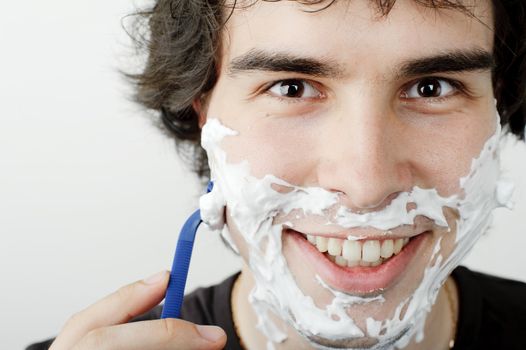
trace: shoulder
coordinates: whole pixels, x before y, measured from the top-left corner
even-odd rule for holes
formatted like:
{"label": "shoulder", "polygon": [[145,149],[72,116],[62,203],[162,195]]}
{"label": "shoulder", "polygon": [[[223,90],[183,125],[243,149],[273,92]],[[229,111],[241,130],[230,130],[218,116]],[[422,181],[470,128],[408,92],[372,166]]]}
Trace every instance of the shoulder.
{"label": "shoulder", "polygon": [[526,283],[514,280],[474,271],[460,265],[452,274],[458,287],[459,305],[459,322],[457,332],[459,343],[465,345],[459,348],[483,349],[487,348],[498,349],[526,349],[526,340],[524,336],[526,329]]}
{"label": "shoulder", "polygon": [[198,289],[186,296],[181,311],[181,318],[194,323],[205,325],[215,325],[221,327],[227,335],[227,343],[225,349],[238,350],[242,349],[240,341],[233,322],[231,300],[232,291],[234,283],[239,275],[239,272],[216,285],[210,287]]}
{"label": "shoulder", "polygon": [[50,339],[43,342],[33,344],[28,346],[25,350],[48,350],[54,340],[55,339]]}
{"label": "shoulder", "polygon": [[[233,284],[240,273],[236,273],[218,284],[208,287],[196,289],[185,297],[181,312],[182,318],[191,322],[201,324],[211,324],[220,325],[225,322],[230,322],[231,310],[231,295]],[[223,319],[226,314],[230,317],[225,320]]]}
{"label": "shoulder", "polygon": [[460,293],[464,292],[462,288],[467,292],[475,292],[475,287],[483,302],[490,305],[495,304],[501,309],[505,309],[511,307],[516,311],[521,311],[522,316],[526,318],[526,283],[524,282],[505,278],[471,270],[460,265],[453,273],[453,277],[461,289]]}

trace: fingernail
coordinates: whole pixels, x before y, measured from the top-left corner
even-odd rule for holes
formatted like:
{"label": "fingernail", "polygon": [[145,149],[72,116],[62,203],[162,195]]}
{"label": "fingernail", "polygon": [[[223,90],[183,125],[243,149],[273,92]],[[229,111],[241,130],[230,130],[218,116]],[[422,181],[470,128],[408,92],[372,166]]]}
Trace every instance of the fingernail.
{"label": "fingernail", "polygon": [[161,271],[143,280],[144,283],[150,285],[158,283],[163,279],[166,272],[167,271]]}
{"label": "fingernail", "polygon": [[225,335],[224,331],[220,328],[216,326],[206,326],[196,325],[197,329],[202,338],[203,338],[211,342],[216,342]]}

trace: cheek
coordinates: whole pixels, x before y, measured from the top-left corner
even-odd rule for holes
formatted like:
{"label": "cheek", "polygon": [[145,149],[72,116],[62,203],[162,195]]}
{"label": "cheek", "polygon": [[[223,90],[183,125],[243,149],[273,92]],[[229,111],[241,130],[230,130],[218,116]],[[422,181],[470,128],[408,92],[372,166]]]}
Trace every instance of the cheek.
{"label": "cheek", "polygon": [[443,196],[448,196],[460,192],[459,179],[464,176],[469,172],[469,167],[472,157],[461,157],[453,151],[457,148],[455,143],[447,143],[440,139],[441,143],[432,144],[420,143],[418,147],[411,148],[415,151],[410,161],[411,172],[414,184],[412,185],[424,188],[434,188]]}
{"label": "cheek", "polygon": [[[231,106],[215,104],[214,115],[219,116],[222,123],[238,132],[238,136],[225,138],[220,146],[227,152],[229,164],[248,161],[253,176],[260,178],[268,174],[274,175],[290,183],[300,185],[318,185],[317,180],[322,177],[320,165],[327,161],[327,155],[345,152],[341,147],[331,146],[340,144],[334,141],[334,130],[341,128],[334,125],[334,118],[326,118],[326,115],[319,115],[308,118],[289,116],[289,118],[270,116],[247,106]],[[453,113],[447,116],[424,118],[400,117],[394,125],[386,125],[387,121],[378,125],[383,136],[393,141],[384,151],[397,162],[392,170],[403,168],[411,177],[411,185],[426,188],[436,188],[442,196],[446,196],[460,192],[459,179],[469,173],[473,159],[477,157],[486,141],[493,133],[495,128],[495,115],[494,102],[488,98],[488,102]],[[345,155],[334,158],[351,163],[357,159],[347,159]],[[342,143],[351,148],[353,143]]]}
{"label": "cheek", "polygon": [[314,148],[311,123],[304,123],[298,122],[298,118],[284,118],[272,116],[267,113],[267,108],[263,108],[258,104],[245,101],[238,101],[239,98],[235,96],[235,88],[228,88],[226,79],[220,80],[218,88],[216,88],[208,110],[208,117],[219,118],[222,124],[236,131],[238,135],[234,137],[228,137],[222,140],[221,147],[227,154],[227,163],[234,164],[247,160],[250,166],[251,175],[260,178],[269,173],[292,183],[298,183],[299,178],[304,178],[305,174],[312,165],[313,155],[307,151]]}
{"label": "cheek", "polygon": [[249,252],[250,248],[247,243],[245,239],[232,218],[228,205],[226,208],[226,223],[227,227],[233,242],[238,250],[240,255],[244,261],[249,262]]}
{"label": "cheek", "polygon": [[222,146],[228,155],[228,162],[237,163],[246,160],[250,164],[251,174],[258,178],[270,174],[294,184],[303,184],[311,182],[309,179],[314,170],[317,160],[315,149],[316,145],[316,139],[307,127],[301,126],[290,127],[281,123],[274,123],[263,120],[238,130],[240,135],[223,140]]}
{"label": "cheek", "polygon": [[411,152],[407,157],[415,185],[427,188],[435,188],[443,196],[453,195],[460,192],[460,179],[466,176],[470,173],[473,160],[478,158],[486,142],[495,131],[495,118],[491,122],[485,123],[483,127],[475,128],[468,123],[460,122],[455,125],[441,128],[440,125],[432,130],[426,130],[414,132],[407,138],[406,147]]}
{"label": "cheek", "polygon": [[[240,132],[239,136],[229,138],[224,140],[222,145],[228,155],[228,162],[237,163],[246,160],[250,165],[252,175],[258,178],[271,174],[292,184],[311,184],[315,185],[318,171],[317,167],[323,160],[316,151],[318,144],[317,138],[304,130],[290,129],[297,132],[290,132],[281,128],[253,128]],[[411,174],[413,185],[419,186],[423,188],[436,188],[442,196],[455,194],[460,190],[459,179],[469,174],[472,162],[479,154],[485,142],[489,137],[489,133],[484,133],[479,135],[441,131],[425,133],[420,130],[409,134],[398,148],[403,149],[399,166],[406,167]]]}

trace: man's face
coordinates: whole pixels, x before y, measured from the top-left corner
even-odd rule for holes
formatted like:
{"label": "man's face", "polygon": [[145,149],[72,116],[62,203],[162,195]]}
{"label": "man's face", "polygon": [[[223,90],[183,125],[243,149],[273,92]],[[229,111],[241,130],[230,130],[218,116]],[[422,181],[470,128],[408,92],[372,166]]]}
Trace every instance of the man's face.
{"label": "man's face", "polygon": [[[324,11],[310,13],[311,7],[303,6],[294,1],[260,2],[245,9],[235,10],[223,34],[219,79],[208,100],[206,118],[215,118],[239,134],[224,138],[220,146],[226,153],[228,163],[249,162],[251,176],[258,178],[271,174],[295,186],[322,188],[338,195],[338,205],[361,214],[381,211],[401,194],[409,192],[414,188],[435,189],[442,198],[463,193],[458,180],[469,173],[471,164],[496,128],[496,114],[490,67],[493,37],[490,1],[478,1],[473,8],[473,18],[457,10],[440,10],[425,8],[412,1],[398,1],[387,17],[381,17],[370,0],[337,1]],[[423,217],[418,217],[413,224],[385,230],[365,226],[348,228],[329,223],[321,216],[298,211],[274,218],[275,222],[286,223],[282,233],[282,253],[299,289],[319,307],[329,305],[335,296],[323,283],[346,294],[369,297],[382,295],[384,302],[357,304],[348,309],[358,327],[365,330],[367,317],[381,320],[390,319],[401,302],[411,296],[420,284],[438,242],[441,254],[445,260],[455,248],[457,211],[445,207],[444,214],[450,229]],[[305,248],[310,244],[296,232],[322,237],[340,238],[332,243],[332,252],[341,251],[347,237],[358,239],[363,254],[360,261],[343,260]],[[395,256],[389,242],[383,247],[384,241],[391,240],[394,248],[397,239],[411,238],[406,249],[414,251],[396,266],[381,269],[389,260],[376,253]],[[229,213],[227,202],[227,225],[242,256],[248,261],[251,249]],[[318,238],[317,249],[324,250],[324,238]],[[275,186],[276,191],[288,192],[286,186]]]}

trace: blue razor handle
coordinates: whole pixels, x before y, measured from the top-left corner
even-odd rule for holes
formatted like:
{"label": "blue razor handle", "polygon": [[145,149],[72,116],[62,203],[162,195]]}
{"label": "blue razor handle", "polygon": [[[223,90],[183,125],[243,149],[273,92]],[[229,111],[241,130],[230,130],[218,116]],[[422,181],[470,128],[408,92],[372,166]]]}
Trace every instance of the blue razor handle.
{"label": "blue razor handle", "polygon": [[[161,318],[179,318],[183,301],[186,282],[191,258],[197,230],[202,221],[199,209],[189,217],[183,226],[178,239],[176,250],[173,262],[163,308]],[[214,183],[210,182],[207,188],[207,192],[211,191]]]}

